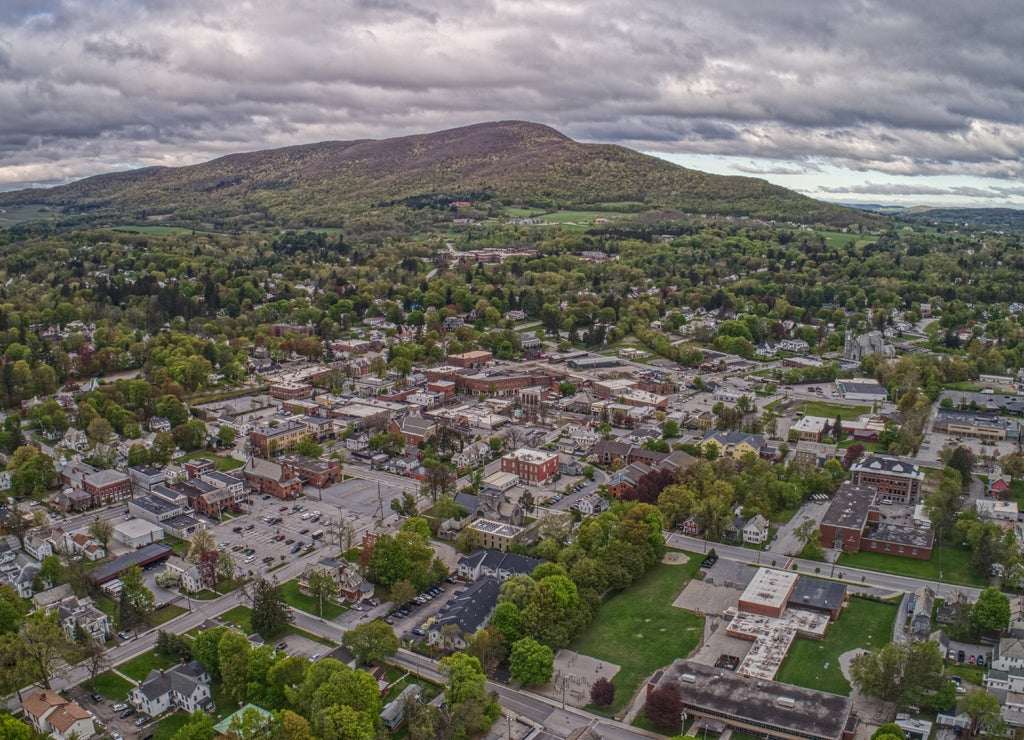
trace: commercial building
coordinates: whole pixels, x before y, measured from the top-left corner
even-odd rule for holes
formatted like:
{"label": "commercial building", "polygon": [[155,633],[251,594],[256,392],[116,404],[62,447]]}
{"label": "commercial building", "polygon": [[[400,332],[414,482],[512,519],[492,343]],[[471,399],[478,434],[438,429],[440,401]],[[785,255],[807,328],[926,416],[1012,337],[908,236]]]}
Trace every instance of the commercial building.
{"label": "commercial building", "polygon": [[118,557],[87,572],[87,578],[96,585],[100,585],[117,578],[128,568],[135,565],[143,568],[164,562],[172,553],[172,548],[162,544],[151,544],[142,548]]}
{"label": "commercial building", "polygon": [[517,474],[522,482],[537,485],[543,485],[550,478],[558,473],[558,454],[554,452],[540,451],[526,448],[522,448],[504,455],[501,459],[501,471]]}
{"label": "commercial building", "polygon": [[467,525],[478,533],[480,544],[483,548],[506,551],[511,543],[520,540],[524,528],[514,525],[480,518]]}
{"label": "commercial building", "polygon": [[257,428],[250,432],[249,441],[253,448],[261,457],[268,458],[277,453],[284,452],[302,439],[308,433],[305,425],[288,421],[275,426],[265,425]]}
{"label": "commercial building", "polygon": [[781,740],[852,740],[856,729],[857,719],[851,715],[853,701],[849,698],[768,680],[754,680],[723,669],[679,659],[668,668],[655,673],[647,686],[647,695],[664,686],[675,686],[682,699],[684,720],[708,721],[708,725]]}
{"label": "commercial building", "polygon": [[132,482],[128,475],[116,470],[102,470],[82,476],[82,488],[91,498],[93,506],[99,506],[130,498],[132,493]]}
{"label": "commercial building", "polygon": [[158,541],[164,539],[164,531],[160,526],[144,519],[135,518],[130,520],[118,522],[113,529],[113,539],[133,549],[137,549]]}

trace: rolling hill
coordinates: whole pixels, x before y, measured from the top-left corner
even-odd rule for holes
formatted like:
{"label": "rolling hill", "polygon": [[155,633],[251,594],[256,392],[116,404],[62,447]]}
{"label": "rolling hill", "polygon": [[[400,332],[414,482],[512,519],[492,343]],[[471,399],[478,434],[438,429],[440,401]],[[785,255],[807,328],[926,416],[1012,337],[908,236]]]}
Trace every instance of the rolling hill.
{"label": "rolling hill", "polygon": [[684,168],[619,146],[577,143],[545,125],[516,121],[478,124],[434,133],[381,140],[333,141],[231,155],[193,166],[175,168],[153,167],[92,177],[56,188],[23,190],[0,194],[0,206],[37,203],[59,210],[65,218],[96,223],[111,219],[154,220],[185,226],[218,225],[223,228],[339,226],[354,215],[397,207],[423,207],[423,202],[447,203],[447,199],[548,208],[580,208],[601,204],[630,203],[632,211],[665,208],[691,213],[722,214],[835,225],[878,222],[879,217],[815,200],[755,178],[718,176]]}

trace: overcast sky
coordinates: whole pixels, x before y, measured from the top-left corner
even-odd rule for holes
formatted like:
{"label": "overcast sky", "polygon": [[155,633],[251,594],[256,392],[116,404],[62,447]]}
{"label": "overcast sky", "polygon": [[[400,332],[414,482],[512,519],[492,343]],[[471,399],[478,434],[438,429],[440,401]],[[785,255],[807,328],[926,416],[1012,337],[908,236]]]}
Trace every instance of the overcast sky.
{"label": "overcast sky", "polygon": [[434,131],[487,120],[519,119],[545,123],[580,141],[618,143],[708,171],[756,175],[831,201],[945,204],[1024,207],[1024,6],[1014,0],[576,0],[4,0],[0,7],[0,188],[54,183],[133,166],[191,164],[228,153],[333,139],[379,138]]}

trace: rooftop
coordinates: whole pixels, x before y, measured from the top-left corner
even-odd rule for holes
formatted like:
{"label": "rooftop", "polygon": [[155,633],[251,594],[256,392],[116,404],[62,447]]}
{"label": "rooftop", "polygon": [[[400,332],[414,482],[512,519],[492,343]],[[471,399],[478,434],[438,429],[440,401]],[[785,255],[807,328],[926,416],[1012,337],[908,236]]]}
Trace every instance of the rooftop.
{"label": "rooftop", "polygon": [[798,578],[796,573],[768,568],[759,568],[741,596],[740,602],[763,604],[780,609],[785,606]]}

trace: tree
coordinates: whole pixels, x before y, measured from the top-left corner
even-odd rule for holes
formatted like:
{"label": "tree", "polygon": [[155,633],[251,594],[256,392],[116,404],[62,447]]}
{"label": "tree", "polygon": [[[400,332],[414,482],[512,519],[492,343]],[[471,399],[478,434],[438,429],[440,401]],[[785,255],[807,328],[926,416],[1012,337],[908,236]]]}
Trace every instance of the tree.
{"label": "tree", "polygon": [[218,662],[223,689],[233,702],[244,703],[247,698],[247,677],[249,660],[252,652],[247,639],[239,630],[230,629],[223,634],[217,645]]}
{"label": "tree", "polygon": [[981,729],[986,726],[993,726],[998,723],[1001,709],[999,701],[997,697],[984,691],[971,691],[966,694],[960,703],[959,711],[969,716],[971,721],[970,730],[970,736],[976,736]]}
{"label": "tree", "polygon": [[32,731],[29,726],[21,722],[8,714],[0,714],[0,736],[8,740],[30,740],[32,736]]}
{"label": "tree", "polygon": [[851,675],[854,685],[865,694],[884,698],[894,702],[901,708],[913,704],[921,705],[926,695],[939,689],[940,685],[946,680],[943,676],[942,654],[935,642],[925,642],[912,645],[890,644],[875,652],[863,653],[855,658],[851,665]]}
{"label": "tree", "polygon": [[122,588],[119,598],[118,612],[119,622],[122,629],[131,629],[147,622],[155,607],[155,597],[145,584],[142,570],[136,565],[132,565],[123,572],[120,578],[122,584]]}
{"label": "tree", "polygon": [[325,598],[329,600],[337,596],[339,592],[338,582],[331,575],[322,570],[315,570],[309,573],[307,580],[307,590],[312,597],[318,601],[319,607],[319,616],[323,618],[323,602]]}
{"label": "tree", "polygon": [[446,678],[445,697],[452,712],[454,729],[457,735],[465,734],[471,735],[483,732],[492,724],[500,712],[500,706],[494,693],[488,694],[486,690],[486,678],[479,661],[474,657],[461,653],[455,653],[442,659],[438,665],[439,672]]}
{"label": "tree", "polygon": [[794,529],[794,534],[802,543],[801,557],[818,558],[823,557],[824,553],[821,543],[821,532],[815,520],[808,518]]}
{"label": "tree", "polygon": [[357,626],[344,634],[342,640],[343,645],[350,648],[361,663],[377,665],[383,663],[385,658],[393,656],[397,653],[399,644],[398,639],[390,626],[380,619],[376,619]]}
{"label": "tree", "polygon": [[109,656],[104,643],[87,634],[85,640],[78,647],[74,660],[81,664],[84,664],[89,674],[90,687],[95,691],[95,681],[97,676],[107,670],[111,664]]}
{"label": "tree", "polygon": [[469,554],[480,547],[481,540],[479,531],[471,527],[464,527],[459,533],[454,541],[454,545],[457,550],[464,554]]}
{"label": "tree", "polygon": [[275,740],[315,740],[312,728],[308,720],[295,712],[285,709],[278,713],[276,717],[277,723],[277,730],[274,736]]}
{"label": "tree", "polygon": [[972,611],[972,621],[975,627],[980,630],[1002,630],[1008,627],[1011,614],[1009,599],[1005,594],[1001,593],[997,587],[991,586],[980,592]]}
{"label": "tree", "polygon": [[187,722],[179,728],[177,732],[171,736],[171,740],[212,740],[218,734],[214,729],[214,721],[212,716],[205,712],[198,710],[192,714]]}
{"label": "tree", "polygon": [[251,624],[254,631],[266,637],[273,637],[283,632],[292,621],[293,617],[290,608],[284,600],[280,585],[261,579],[255,584],[253,610],[251,618]]}
{"label": "tree", "polygon": [[491,676],[507,655],[506,643],[503,634],[493,626],[488,626],[467,637],[464,652],[478,659],[486,675]]}
{"label": "tree", "polygon": [[607,678],[601,677],[591,686],[590,697],[592,702],[597,706],[603,708],[610,706],[614,700],[616,690],[614,684]]}
{"label": "tree", "polygon": [[660,729],[667,731],[673,731],[681,726],[681,718],[683,706],[681,697],[678,690],[673,685],[666,685],[651,692],[648,697],[644,709],[645,716]]}
{"label": "tree", "polygon": [[216,588],[219,559],[220,559],[220,554],[218,550],[214,549],[201,552],[198,562],[196,563],[200,581],[204,587],[211,589]]}
{"label": "tree", "polygon": [[159,630],[155,644],[154,650],[157,654],[162,655],[178,660],[190,661],[193,657],[192,642],[188,639],[175,633]]}
{"label": "tree", "polygon": [[906,740],[906,735],[902,728],[895,723],[890,722],[881,725],[871,736],[871,740],[880,740],[884,738],[888,739],[890,736],[898,740]]}
{"label": "tree", "polygon": [[509,657],[509,670],[514,679],[523,685],[542,685],[550,682],[553,672],[553,664],[554,654],[551,648],[538,642],[530,637],[524,637],[513,644]]}
{"label": "tree", "polygon": [[662,432],[663,438],[667,439],[674,438],[679,436],[679,426],[676,421],[669,419],[664,422]]}
{"label": "tree", "polygon": [[187,560],[193,563],[198,563],[203,552],[216,551],[216,542],[213,534],[211,530],[201,528],[196,530],[190,541],[190,546],[186,556]]}
{"label": "tree", "polygon": [[228,425],[223,425],[218,429],[217,438],[220,444],[225,447],[229,447],[234,444],[236,437],[235,429]]}
{"label": "tree", "polygon": [[88,526],[88,533],[94,538],[106,549],[113,535],[113,526],[110,521],[96,517]]}
{"label": "tree", "polygon": [[318,458],[322,456],[324,452],[323,448],[312,436],[306,435],[294,445],[293,451],[298,454],[313,458]]}
{"label": "tree", "polygon": [[101,417],[97,417],[88,423],[86,430],[86,434],[90,444],[94,447],[99,444],[107,444],[114,438],[115,434],[114,430],[110,423],[105,419]]}
{"label": "tree", "polygon": [[960,473],[962,482],[966,489],[973,477],[974,456],[968,449],[960,445],[953,450],[947,465]]}
{"label": "tree", "polygon": [[216,568],[216,574],[218,582],[223,581],[229,581],[234,578],[235,572],[235,564],[230,554],[227,551],[219,553]]}
{"label": "tree", "polygon": [[56,611],[49,615],[39,612],[27,616],[23,622],[14,645],[17,652],[19,671],[26,681],[37,684],[47,689],[51,688],[49,680],[71,661],[77,650],[77,646],[69,640],[57,620]]}
{"label": "tree", "polygon": [[395,603],[400,605],[408,602],[415,598],[417,592],[415,587],[410,581],[403,579],[394,583],[391,588],[391,598]]}
{"label": "tree", "polygon": [[218,649],[220,641],[229,630],[226,626],[220,626],[203,630],[192,643],[192,650],[194,658],[204,664],[213,678],[220,678],[219,654]]}
{"label": "tree", "polygon": [[1016,453],[1011,453],[999,457],[998,463],[1003,473],[1011,476],[1011,478],[1017,478],[1024,477],[1024,454]]}

